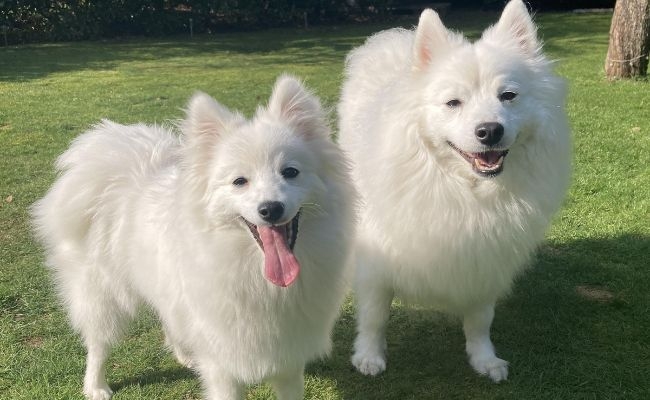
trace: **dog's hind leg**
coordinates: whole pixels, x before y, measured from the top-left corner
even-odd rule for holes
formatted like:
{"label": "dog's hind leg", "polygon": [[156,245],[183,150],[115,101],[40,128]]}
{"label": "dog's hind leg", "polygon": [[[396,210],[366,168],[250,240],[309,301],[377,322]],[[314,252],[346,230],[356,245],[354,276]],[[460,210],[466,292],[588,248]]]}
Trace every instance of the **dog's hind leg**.
{"label": "dog's hind leg", "polygon": [[105,363],[109,355],[112,345],[119,340],[132,314],[121,309],[114,299],[108,297],[100,299],[94,299],[95,304],[89,308],[86,303],[87,313],[93,312],[93,317],[89,316],[87,323],[81,323],[79,327],[87,349],[87,360],[84,381],[84,394],[91,400],[106,400],[110,398],[112,393],[106,379]]}
{"label": "dog's hind leg", "polygon": [[466,339],[466,351],[469,357],[470,364],[480,375],[487,375],[495,382],[499,382],[507,379],[508,373],[508,362],[497,357],[495,353],[494,347],[490,339],[490,328],[494,315],[494,304],[478,308],[464,314],[463,319],[463,326]]}
{"label": "dog's hind leg", "polygon": [[269,379],[269,381],[275,392],[278,400],[301,400],[304,396],[304,367],[301,367],[294,370],[286,371]]}
{"label": "dog's hind leg", "polygon": [[128,322],[135,313],[137,306],[137,301],[119,282],[111,281],[105,272],[94,266],[72,270],[59,271],[60,289],[67,305],[72,325],[81,335],[87,351],[87,361],[83,388],[85,396],[91,400],[106,400],[111,397],[112,392],[106,380],[105,363],[113,344],[119,340]]}

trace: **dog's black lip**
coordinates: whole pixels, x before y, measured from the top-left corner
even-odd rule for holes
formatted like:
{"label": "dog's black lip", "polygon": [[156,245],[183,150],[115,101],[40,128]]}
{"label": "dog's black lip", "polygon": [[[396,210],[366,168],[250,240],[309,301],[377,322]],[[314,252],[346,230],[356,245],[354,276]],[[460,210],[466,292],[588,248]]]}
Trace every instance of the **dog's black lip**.
{"label": "dog's black lip", "polygon": [[[291,236],[287,238],[289,246],[289,248],[293,251],[295,244],[297,240],[300,214],[300,210],[290,221],[280,226],[286,226],[291,223]],[[263,244],[259,236],[258,230],[256,225],[250,222],[243,217],[241,217],[251,233],[253,237],[261,249],[263,250]]]}
{"label": "dog's black lip", "polygon": [[[471,165],[474,172],[484,177],[494,177],[500,174],[503,170],[503,162],[497,169],[493,170],[482,170],[477,168],[474,161],[476,157],[469,153],[462,150],[455,145],[451,142],[447,140],[447,144],[452,148],[466,160]],[[505,158],[510,150],[507,149],[491,149],[487,151],[501,152],[501,157]]]}
{"label": "dog's black lip", "polygon": [[263,249],[263,245],[259,236],[256,225],[251,223],[247,220],[245,218],[241,217],[241,218],[244,222],[250,231],[254,239],[260,247],[262,249]]}

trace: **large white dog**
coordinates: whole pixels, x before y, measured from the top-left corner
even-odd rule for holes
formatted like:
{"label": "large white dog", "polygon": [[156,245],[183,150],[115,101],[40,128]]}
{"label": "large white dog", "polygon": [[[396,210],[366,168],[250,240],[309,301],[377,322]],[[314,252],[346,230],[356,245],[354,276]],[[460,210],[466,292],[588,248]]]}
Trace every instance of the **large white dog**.
{"label": "large white dog", "polygon": [[357,266],[355,284],[358,330],[352,362],[363,374],[376,375],[386,368],[385,329],[393,296],[462,316],[469,361],[475,370],[497,382],[507,378],[507,362],[496,357],[489,334],[496,301],[510,290],[514,279],[530,261],[566,191],[570,175],[570,137],[565,114],[565,84],[552,71],[552,64],[543,56],[534,25],[522,0],[510,0],[499,20],[474,44],[445,28],[435,11],[425,9],[415,30],[392,29],[372,36],[364,45],[352,51],[347,60],[347,74],[339,107],[341,144],[353,160],[353,174],[364,204],[357,241]]}
{"label": "large white dog", "polygon": [[180,361],[199,371],[208,399],[228,400],[243,399],[245,384],[268,379],[280,400],[297,400],[303,397],[303,371],[305,363],[328,353],[331,346],[330,333],[345,293],[345,269],[354,230],[354,191],[347,163],[338,147],[331,141],[320,102],[294,78],[284,76],[277,81],[267,108],[259,108],[252,121],[230,111],[205,94],[198,94],[190,101],[180,137],[165,129],[142,125],[125,126],[105,121],[77,138],[56,164],[61,176],[33,209],[35,225],[74,327],[81,333],[88,352],[83,392],[91,400],[108,399],[111,395],[104,368],[109,351],[140,303],[148,303],[160,316],[168,343]]}

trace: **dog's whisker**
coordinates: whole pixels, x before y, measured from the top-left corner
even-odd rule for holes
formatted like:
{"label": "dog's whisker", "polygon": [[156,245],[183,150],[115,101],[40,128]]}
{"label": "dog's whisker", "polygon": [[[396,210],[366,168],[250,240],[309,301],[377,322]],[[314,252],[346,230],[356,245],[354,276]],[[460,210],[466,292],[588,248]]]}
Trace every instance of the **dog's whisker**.
{"label": "dog's whisker", "polygon": [[323,217],[321,216],[327,215],[327,213],[323,208],[323,207],[316,203],[303,203],[302,212],[306,215],[308,215],[318,217]]}

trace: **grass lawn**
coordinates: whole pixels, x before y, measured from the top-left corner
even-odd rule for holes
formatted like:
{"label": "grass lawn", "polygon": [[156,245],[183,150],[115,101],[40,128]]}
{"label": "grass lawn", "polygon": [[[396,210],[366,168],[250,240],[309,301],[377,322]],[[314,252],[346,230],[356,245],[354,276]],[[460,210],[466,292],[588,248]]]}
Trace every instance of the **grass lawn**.
{"label": "grass lawn", "polygon": [[[650,81],[608,82],[602,77],[611,14],[577,15],[544,13],[536,17],[549,54],[558,61],[558,71],[570,81],[569,111],[575,136],[574,178],[570,194],[531,270],[519,280],[511,295],[498,306],[492,334],[500,356],[512,362],[509,381],[496,385],[474,374],[465,359],[463,334],[459,321],[426,309],[394,305],[388,333],[389,363],[387,373],[372,379],[354,372],[349,362],[354,329],[352,300],[347,302],[334,332],[335,347],[332,357],[307,367],[306,399],[650,399],[650,200]],[[387,26],[370,25],[270,31],[196,37],[54,44],[0,48],[0,318],[0,399],[80,399],[84,352],[76,335],[70,330],[42,263],[43,255],[30,236],[26,208],[46,191],[53,179],[52,162],[76,136],[102,117],[122,122],[166,122],[182,116],[181,107],[196,89],[206,91],[227,105],[251,115],[259,101],[265,101],[276,76],[284,70],[299,75],[333,108],[337,101],[344,55],[368,35]],[[115,399],[199,399],[201,391],[194,373],[178,365],[162,346],[162,335],[153,314],[144,312],[109,361],[109,381],[116,392]],[[445,20],[452,26],[476,36],[496,14],[452,14]],[[272,399],[270,388],[261,384],[250,389],[248,400]],[[416,20],[404,20],[408,27]]]}

